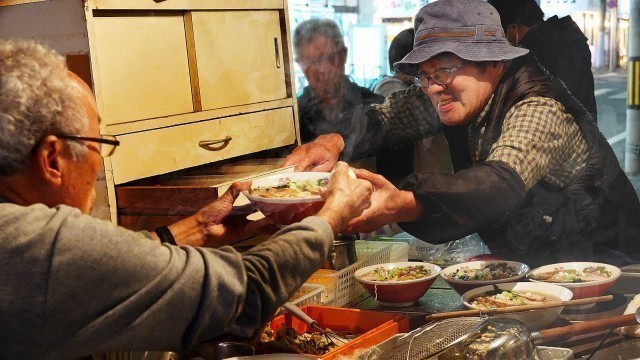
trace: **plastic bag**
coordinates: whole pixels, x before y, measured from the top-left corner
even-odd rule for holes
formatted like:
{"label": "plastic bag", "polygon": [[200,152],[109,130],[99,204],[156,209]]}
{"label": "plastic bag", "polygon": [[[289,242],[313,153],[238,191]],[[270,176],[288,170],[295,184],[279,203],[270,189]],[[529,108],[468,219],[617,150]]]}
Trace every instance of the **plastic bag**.
{"label": "plastic bag", "polygon": [[410,242],[411,246],[409,252],[409,259],[414,260],[419,260],[435,264],[444,267],[468,261],[469,258],[480,255],[490,253],[488,249],[482,240],[476,233],[457,240],[442,244],[431,244],[416,238],[406,233],[394,236],[396,237],[403,236],[411,239]]}

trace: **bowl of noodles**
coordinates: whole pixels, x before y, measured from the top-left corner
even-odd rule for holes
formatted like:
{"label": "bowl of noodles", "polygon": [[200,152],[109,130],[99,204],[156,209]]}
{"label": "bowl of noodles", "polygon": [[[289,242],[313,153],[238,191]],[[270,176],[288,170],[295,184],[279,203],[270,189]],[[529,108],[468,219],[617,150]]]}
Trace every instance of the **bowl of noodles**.
{"label": "bowl of noodles", "polygon": [[472,261],[454,265],[447,267],[442,271],[441,275],[448,284],[461,295],[471,289],[487,285],[521,281],[530,270],[527,265],[516,261],[496,260],[486,260],[484,261]]}
{"label": "bowl of noodles", "polygon": [[373,265],[357,270],[354,274],[355,279],[369,292],[371,296],[383,306],[398,307],[411,305],[420,299],[435,281],[441,270],[439,266],[430,263],[422,262],[396,262]]}
{"label": "bowl of noodles", "polygon": [[[571,300],[573,296],[571,291],[558,285],[543,283],[517,282],[502,283],[483,286],[468,291],[462,295],[462,302],[470,309],[477,309],[489,311],[496,308],[541,304]],[[513,313],[495,314],[494,317],[500,317],[516,319],[523,322],[532,330],[538,330],[546,327],[552,323],[562,311],[563,306],[549,308],[537,309]]]}
{"label": "bowl of noodles", "polygon": [[293,172],[273,175],[254,180],[249,190],[244,191],[245,196],[250,200],[254,207],[264,215],[273,219],[276,224],[285,225],[297,222],[318,212],[324,204],[322,195],[329,183],[330,173],[326,172]]}
{"label": "bowl of noodles", "polygon": [[[564,287],[572,291],[575,299],[599,296],[604,295],[620,276],[622,271],[617,267],[609,264],[590,262],[567,262],[542,266],[533,270],[527,275],[527,279],[532,282],[549,283]],[[594,304],[588,304],[580,307],[587,307],[594,306]]]}

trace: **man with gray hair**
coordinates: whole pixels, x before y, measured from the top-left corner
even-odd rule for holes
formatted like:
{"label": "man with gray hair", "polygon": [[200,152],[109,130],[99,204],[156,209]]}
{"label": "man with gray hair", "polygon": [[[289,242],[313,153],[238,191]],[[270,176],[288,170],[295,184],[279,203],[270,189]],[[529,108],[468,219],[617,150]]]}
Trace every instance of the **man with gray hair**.
{"label": "man with gray hair", "polygon": [[[506,38],[496,9],[483,0],[440,0],[422,7],[415,19],[415,36],[413,50],[394,66],[401,72],[414,76],[416,85],[405,91],[394,93],[368,113],[367,138],[375,141],[378,150],[395,143],[405,143],[440,132],[442,124],[463,129],[467,135],[462,141],[448,138],[451,148],[466,152],[469,166],[452,174],[412,174],[397,188],[382,177],[363,170],[355,172],[359,177],[369,180],[375,187],[372,206],[350,224],[350,230],[365,232],[394,221],[412,235],[433,243],[442,243],[478,232],[493,254],[506,258],[522,261],[532,266],[563,261],[597,261],[622,265],[640,260],[640,201],[608,143],[585,108],[577,102],[562,83],[548,74],[527,50],[510,45]],[[333,165],[341,139],[335,135],[296,148],[284,164],[296,164],[299,169],[319,169]]]}
{"label": "man with gray hair", "polygon": [[212,249],[194,246],[229,244],[270,221],[231,221],[229,214],[236,196],[247,184],[234,184],[229,191],[194,215],[169,226],[160,237],[167,243],[161,244],[156,234],[133,232],[87,215],[95,196],[93,188],[103,157],[111,155],[119,143],[115,138],[100,135],[96,105],[89,87],[67,69],[62,56],[32,41],[0,41],[0,317],[0,359],[70,359],[94,353],[121,350],[181,350],[222,334],[249,336],[255,328],[267,321],[312,273],[321,266],[333,243],[334,234],[344,229],[347,222],[369,206],[372,187],[367,181],[348,178],[348,165],[339,162],[327,191],[325,205],[316,215],[283,228],[269,240],[242,254],[228,246]]}
{"label": "man with gray hair", "polygon": [[[355,148],[356,143],[361,147],[366,147],[366,130],[362,125],[366,123],[366,113],[372,104],[378,104],[384,102],[384,96],[375,93],[351,81],[345,73],[345,67],[348,51],[338,24],[329,19],[314,18],[300,23],[296,28],[293,35],[293,41],[295,60],[302,70],[309,83],[297,99],[299,120],[302,141],[307,142],[327,134],[337,133],[345,140],[341,155],[344,160],[352,160],[364,157],[361,150]],[[413,166],[413,147],[408,143],[396,146],[383,152],[376,153],[370,152],[367,156],[376,156],[377,171],[393,181],[398,181],[410,173]]]}

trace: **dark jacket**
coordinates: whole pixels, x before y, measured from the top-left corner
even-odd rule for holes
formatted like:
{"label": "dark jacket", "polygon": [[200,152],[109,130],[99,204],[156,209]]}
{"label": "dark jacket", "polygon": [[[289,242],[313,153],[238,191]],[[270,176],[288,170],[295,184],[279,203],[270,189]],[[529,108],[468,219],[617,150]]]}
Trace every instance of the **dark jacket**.
{"label": "dark jacket", "polygon": [[[385,97],[358,85],[345,76],[342,85],[342,94],[339,102],[335,105],[329,106],[322,103],[311,87],[305,87],[298,100],[299,123],[303,142],[311,141],[320,135],[331,133],[339,133],[345,141],[345,148],[341,155],[341,160],[348,161],[364,157],[361,149],[367,149],[371,147],[366,136],[366,113],[372,104],[382,103]],[[413,165],[413,150],[412,143],[407,143],[406,146],[399,146],[379,152],[369,152],[366,156],[375,156],[377,172],[381,174],[394,183],[398,183],[411,172]]]}
{"label": "dark jacket", "polygon": [[589,112],[597,123],[597,112],[594,91],[594,78],[591,69],[591,55],[586,37],[570,16],[560,18],[553,16],[542,23],[532,28],[520,41],[521,46],[528,49],[534,53],[540,63],[554,76],[562,80],[573,95]]}
{"label": "dark jacket", "polygon": [[485,132],[491,132],[480,149],[484,159],[488,156],[490,147],[500,138],[505,115],[514,104],[529,97],[542,96],[551,97],[562,103],[573,116],[586,142],[589,154],[585,168],[565,188],[557,188],[542,180],[527,192],[520,176],[504,163],[493,161],[479,161],[469,168],[452,175],[412,175],[402,184],[403,189],[412,191],[424,209],[423,218],[416,222],[399,224],[409,233],[428,242],[441,243],[457,239],[474,232],[478,232],[492,252],[513,260],[521,260],[533,266],[560,261],[577,260],[596,260],[616,264],[624,264],[630,261],[629,257],[640,258],[640,204],[637,196],[608,143],[584,108],[575,100],[561,82],[551,79],[530,55],[514,60],[496,88],[493,101],[486,118],[488,123]]}
{"label": "dark jacket", "polygon": [[340,97],[340,101],[333,105],[323,104],[310,86],[305,87],[302,94],[297,98],[299,120],[302,142],[312,141],[320,135],[331,133],[338,133],[345,139],[344,159],[349,159],[355,143],[363,142],[364,129],[360,126],[365,123],[365,113],[369,105],[384,102],[384,97],[356,84],[344,76]]}

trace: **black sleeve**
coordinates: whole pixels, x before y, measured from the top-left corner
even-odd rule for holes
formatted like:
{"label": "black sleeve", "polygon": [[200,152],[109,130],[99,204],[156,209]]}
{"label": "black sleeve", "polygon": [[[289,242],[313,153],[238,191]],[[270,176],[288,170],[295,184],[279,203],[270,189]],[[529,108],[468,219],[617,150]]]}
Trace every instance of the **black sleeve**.
{"label": "black sleeve", "polygon": [[380,118],[377,112],[372,107],[368,106],[363,116],[356,119],[362,122],[361,128],[363,129],[362,136],[358,137],[357,142],[351,146],[347,146],[347,151],[341,154],[341,160],[356,160],[375,155],[379,151],[384,148],[384,142],[386,131],[383,126]]}
{"label": "black sleeve", "polygon": [[504,163],[495,161],[489,161],[459,172],[455,174],[412,174],[400,185],[401,189],[414,192],[416,199],[423,207],[423,217],[417,221],[399,224],[401,228],[416,237],[431,243],[442,243],[455,240],[478,231],[500,220],[509,210],[517,208],[522,205],[526,192],[524,183],[518,174]]}

